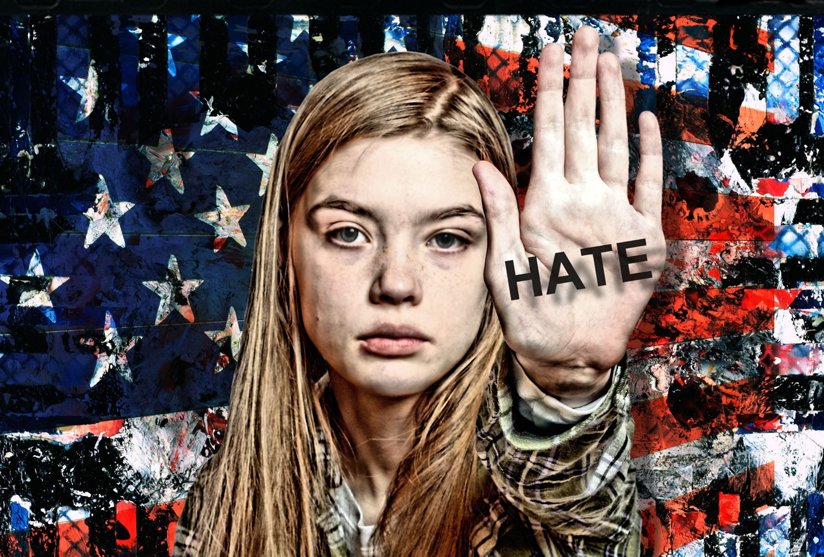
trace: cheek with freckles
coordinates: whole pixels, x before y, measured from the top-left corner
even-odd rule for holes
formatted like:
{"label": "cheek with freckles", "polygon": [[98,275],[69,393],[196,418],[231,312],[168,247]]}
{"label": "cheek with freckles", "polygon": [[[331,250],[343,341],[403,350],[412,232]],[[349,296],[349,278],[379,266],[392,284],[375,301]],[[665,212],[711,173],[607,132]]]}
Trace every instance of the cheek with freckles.
{"label": "cheek with freckles", "polygon": [[365,296],[361,291],[364,283],[351,276],[351,272],[345,272],[340,268],[326,269],[322,261],[304,261],[304,267],[300,273],[299,288],[301,300],[301,316],[306,330],[309,337],[327,361],[335,367],[339,364],[338,357],[346,342],[351,339],[354,327],[352,320],[362,310]]}

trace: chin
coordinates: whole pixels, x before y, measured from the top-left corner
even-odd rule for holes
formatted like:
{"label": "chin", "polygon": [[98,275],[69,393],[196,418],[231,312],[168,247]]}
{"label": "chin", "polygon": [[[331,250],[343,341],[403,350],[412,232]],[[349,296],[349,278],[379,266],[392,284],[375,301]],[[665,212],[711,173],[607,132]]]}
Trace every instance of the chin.
{"label": "chin", "polygon": [[356,386],[375,395],[389,397],[401,397],[421,394],[439,379],[439,376],[425,376],[419,366],[412,365],[404,366],[397,366],[392,364],[382,366],[378,369],[370,369],[367,375],[359,377]]}

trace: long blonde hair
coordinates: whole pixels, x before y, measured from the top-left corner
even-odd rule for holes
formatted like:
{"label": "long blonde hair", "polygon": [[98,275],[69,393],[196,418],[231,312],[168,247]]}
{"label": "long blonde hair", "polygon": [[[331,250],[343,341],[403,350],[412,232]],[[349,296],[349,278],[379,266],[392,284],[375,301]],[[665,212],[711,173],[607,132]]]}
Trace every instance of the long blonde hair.
{"label": "long blonde hair", "polygon": [[[221,555],[313,557],[328,554],[328,543],[316,520],[326,500],[331,475],[323,450],[338,464],[345,441],[327,397],[315,396],[314,383],[325,366],[303,330],[288,238],[290,213],[317,170],[335,149],[357,138],[441,134],[452,137],[481,159],[491,161],[514,185],[516,177],[509,135],[490,101],[472,80],[451,65],[424,54],[403,52],[373,55],[339,68],[320,81],[301,104],[281,141],[260,221],[242,349],[231,393],[227,433],[220,451],[201,472],[186,504],[191,528],[202,541],[200,556],[213,557]],[[386,557],[418,555],[451,557],[470,553],[469,539],[484,490],[475,444],[476,419],[493,366],[500,365],[503,337],[489,296],[476,340],[453,370],[424,393],[414,409],[418,425],[411,450],[401,462],[374,533]]]}

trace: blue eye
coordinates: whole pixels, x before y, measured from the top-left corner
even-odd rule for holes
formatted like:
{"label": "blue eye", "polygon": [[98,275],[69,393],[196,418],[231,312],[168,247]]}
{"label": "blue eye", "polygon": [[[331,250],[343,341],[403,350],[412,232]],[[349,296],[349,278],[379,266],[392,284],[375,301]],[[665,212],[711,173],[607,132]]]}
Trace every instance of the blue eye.
{"label": "blue eye", "polygon": [[333,239],[346,244],[355,244],[359,236],[363,234],[359,229],[352,227],[343,227],[329,232],[328,236]]}
{"label": "blue eye", "polygon": [[469,241],[457,235],[449,233],[440,233],[433,237],[433,241],[438,248],[446,250],[455,250],[455,248],[460,248],[469,244]]}

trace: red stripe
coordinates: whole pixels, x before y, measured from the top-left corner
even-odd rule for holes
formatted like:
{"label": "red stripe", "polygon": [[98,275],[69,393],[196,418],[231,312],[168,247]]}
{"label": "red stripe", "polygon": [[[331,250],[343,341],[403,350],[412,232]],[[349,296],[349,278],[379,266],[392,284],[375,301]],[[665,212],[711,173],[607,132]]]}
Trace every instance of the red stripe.
{"label": "red stripe", "polygon": [[789,181],[785,180],[779,180],[771,178],[762,178],[757,180],[756,189],[759,193],[776,197],[784,196],[789,186]]}
{"label": "red stripe", "polygon": [[676,17],[675,25],[677,30],[677,44],[687,47],[699,50],[712,54],[714,53],[713,44],[713,33],[714,27],[717,23],[715,19],[694,15]]}
{"label": "red stripe", "polygon": [[119,536],[116,542],[118,548],[134,551],[137,547],[137,509],[135,504],[129,501],[118,501],[115,506],[115,510],[116,518],[122,527],[119,531],[128,533],[128,538],[123,538]]}
{"label": "red stripe", "polygon": [[112,437],[119,433],[126,421],[122,419],[116,419],[91,424],[71,425],[58,427],[57,430],[61,435],[61,439],[64,443],[68,443],[68,440],[73,440],[81,438],[88,434],[93,436]]}
{"label": "red stripe", "polygon": [[57,528],[58,550],[58,555],[86,555],[90,554],[88,545],[89,537],[89,532],[85,520],[75,522],[63,521],[58,522]]}
{"label": "red stripe", "polygon": [[[713,39],[717,22],[714,18],[694,15],[676,17],[675,26],[677,33],[677,44],[703,51],[715,55],[716,50],[713,44]],[[759,43],[765,46],[764,54],[768,61],[772,64],[772,49],[768,47],[769,43],[769,31],[757,27],[756,31]],[[723,38],[733,50],[737,51],[738,47],[731,32],[729,37]],[[673,41],[673,33],[666,37]],[[769,67],[769,71],[773,71],[773,67]]]}
{"label": "red stripe", "polygon": [[775,200],[771,198],[718,193],[710,190],[711,186],[704,178],[690,175],[678,179],[678,190],[666,189],[663,195],[663,211],[662,219],[665,235],[669,239],[728,240],[754,240],[773,241],[776,235],[774,206]]}
{"label": "red stripe", "polygon": [[645,346],[676,343],[690,340],[705,339],[763,331],[773,329],[775,310],[788,308],[801,290],[755,289],[734,288],[724,289],[709,288],[700,290],[666,291],[654,293],[629,342],[629,348],[640,348]]}
{"label": "red stripe", "polygon": [[[705,145],[712,145],[710,134],[715,116],[711,115],[706,107],[698,105],[693,101],[672,89],[666,89],[659,86],[657,93],[658,115],[662,137],[666,139],[682,140],[687,142]],[[768,116],[767,112],[749,107],[741,106],[737,120],[733,122],[735,129],[731,142],[731,146],[737,148],[756,148],[746,143],[767,121]]]}
{"label": "red stripe", "polygon": [[[671,405],[677,412],[672,411],[669,399],[671,395],[634,404],[632,410],[635,426],[631,457],[636,458],[698,440],[703,437],[755,423],[757,428],[770,430],[775,428],[773,406],[767,394],[769,390],[763,384],[763,378],[741,380],[715,385],[709,378],[695,377],[684,379],[677,376],[674,381],[683,394],[676,405]],[[671,384],[670,393],[675,389]]]}

